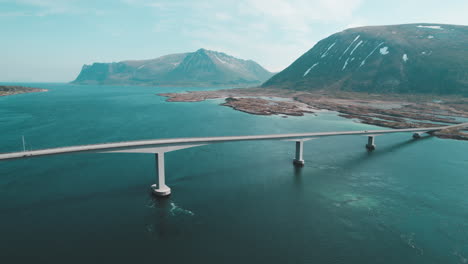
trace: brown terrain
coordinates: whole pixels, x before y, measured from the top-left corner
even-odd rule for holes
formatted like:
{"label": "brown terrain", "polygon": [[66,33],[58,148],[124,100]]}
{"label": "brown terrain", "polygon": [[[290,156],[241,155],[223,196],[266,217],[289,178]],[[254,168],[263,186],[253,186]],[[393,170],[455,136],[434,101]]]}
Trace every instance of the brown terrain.
{"label": "brown terrain", "polygon": [[[269,115],[300,116],[322,110],[337,111],[341,117],[357,120],[362,123],[397,129],[405,128],[428,127],[463,123],[459,118],[468,118],[468,98],[451,96],[406,95],[398,94],[374,94],[351,92],[337,92],[329,93],[321,91],[308,92],[277,89],[252,88],[248,89],[232,89],[213,91],[202,91],[182,93],[167,93],[158,95],[168,97],[167,102],[196,102],[211,99],[225,98],[224,106],[228,106],[240,111],[258,115]],[[468,133],[461,131],[441,131],[433,134],[441,138],[449,138],[463,140],[468,140]]]}
{"label": "brown terrain", "polygon": [[44,92],[49,90],[44,89],[34,88],[19,86],[8,86],[0,85],[0,96],[4,96],[18,94],[25,93],[40,92]]}

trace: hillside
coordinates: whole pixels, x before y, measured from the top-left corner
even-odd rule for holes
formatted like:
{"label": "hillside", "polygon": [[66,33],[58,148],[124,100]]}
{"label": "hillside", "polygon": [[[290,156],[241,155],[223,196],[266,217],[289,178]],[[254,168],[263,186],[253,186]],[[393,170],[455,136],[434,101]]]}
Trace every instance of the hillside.
{"label": "hillside", "polygon": [[288,67],[264,83],[261,87],[282,88],[300,90],[335,90],[380,93],[420,93],[443,94],[461,94],[468,97],[468,26],[464,26],[420,23],[414,24],[352,28],[332,35],[320,41]]}
{"label": "hillside", "polygon": [[78,77],[71,83],[80,84],[98,84],[121,85],[159,85],[182,86],[246,86],[259,85],[273,75],[255,62],[251,60],[243,60],[228,55],[224,53],[202,49],[197,51],[192,53],[171,54],[150,60],[141,60],[125,61],[113,63],[94,63],[91,65],[84,65]]}

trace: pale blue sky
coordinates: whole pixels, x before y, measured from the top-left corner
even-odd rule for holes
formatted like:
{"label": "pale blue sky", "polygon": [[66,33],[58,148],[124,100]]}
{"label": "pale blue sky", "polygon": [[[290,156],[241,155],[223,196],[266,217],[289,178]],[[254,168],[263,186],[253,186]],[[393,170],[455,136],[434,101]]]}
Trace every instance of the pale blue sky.
{"label": "pale blue sky", "polygon": [[147,0],[0,0],[0,81],[49,82],[67,82],[75,79],[83,64],[118,61],[130,59],[149,59],[172,53],[194,51],[202,47],[227,53],[240,58],[255,60],[270,71],[279,71],[285,68],[322,38],[339,31],[355,26],[427,22],[468,25],[468,0],[448,0],[444,1],[426,0],[244,0],[231,1],[201,0],[196,1],[182,0],[165,1]]}

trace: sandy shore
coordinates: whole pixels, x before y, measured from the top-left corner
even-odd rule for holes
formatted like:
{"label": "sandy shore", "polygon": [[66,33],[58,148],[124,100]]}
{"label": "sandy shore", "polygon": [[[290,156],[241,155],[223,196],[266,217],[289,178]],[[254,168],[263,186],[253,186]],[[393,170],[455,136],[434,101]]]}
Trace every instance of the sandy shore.
{"label": "sandy shore", "polygon": [[[263,115],[301,116],[307,113],[313,113],[320,110],[328,110],[338,112],[340,116],[347,118],[354,119],[358,122],[390,128],[406,128],[427,127],[462,123],[459,119],[468,118],[468,98],[458,97],[440,97],[405,95],[378,95],[348,92],[328,93],[321,91],[309,92],[274,89],[252,88],[247,89],[232,89],[213,91],[202,91],[182,93],[166,93],[158,95],[168,97],[167,102],[195,102],[213,99],[225,98],[225,102],[221,105],[252,114]],[[468,134],[463,131],[441,131],[434,134],[439,137],[468,140]]]}

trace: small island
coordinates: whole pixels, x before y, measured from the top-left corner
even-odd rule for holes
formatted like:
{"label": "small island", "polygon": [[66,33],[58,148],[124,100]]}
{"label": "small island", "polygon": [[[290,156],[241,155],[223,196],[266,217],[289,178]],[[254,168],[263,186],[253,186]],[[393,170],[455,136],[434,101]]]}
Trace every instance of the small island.
{"label": "small island", "polygon": [[27,93],[40,92],[44,92],[48,91],[47,89],[35,88],[19,86],[10,86],[0,85],[0,96],[4,96],[18,94]]}

